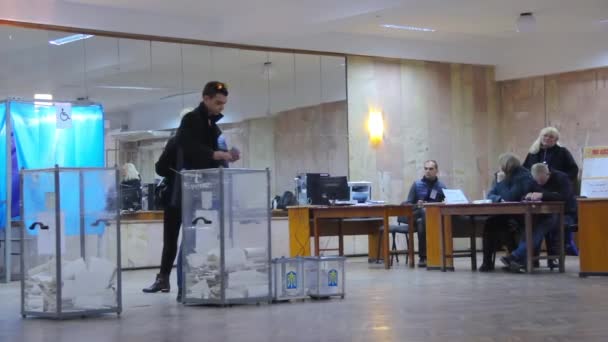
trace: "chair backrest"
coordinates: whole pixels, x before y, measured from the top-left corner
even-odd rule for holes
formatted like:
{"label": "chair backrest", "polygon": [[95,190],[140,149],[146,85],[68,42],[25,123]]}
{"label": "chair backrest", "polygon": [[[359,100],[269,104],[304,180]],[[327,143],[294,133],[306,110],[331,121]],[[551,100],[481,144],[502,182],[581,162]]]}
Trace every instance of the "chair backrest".
{"label": "chair backrest", "polygon": [[[469,216],[452,216],[452,237],[459,238],[470,237],[471,233],[471,230],[475,229],[475,237],[482,237],[483,232],[483,225],[488,217],[478,216],[474,216],[472,221]],[[481,226],[482,228],[477,228]]]}
{"label": "chair backrest", "polygon": [[[397,222],[400,224],[408,224],[409,222],[408,217],[404,216],[398,216],[397,218]],[[404,201],[400,203],[402,204],[400,205],[405,205],[410,204],[406,201]]]}

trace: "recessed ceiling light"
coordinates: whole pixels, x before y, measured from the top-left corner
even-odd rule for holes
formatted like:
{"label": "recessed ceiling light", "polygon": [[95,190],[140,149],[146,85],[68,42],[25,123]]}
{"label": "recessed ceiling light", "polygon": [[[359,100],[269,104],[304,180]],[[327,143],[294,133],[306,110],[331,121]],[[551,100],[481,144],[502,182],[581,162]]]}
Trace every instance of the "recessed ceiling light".
{"label": "recessed ceiling light", "polygon": [[35,100],[34,103],[35,106],[52,106],[53,95],[51,94],[35,94],[34,97]]}
{"label": "recessed ceiling light", "polygon": [[108,89],[129,90],[153,91],[160,90],[167,90],[171,88],[161,87],[155,87],[135,86],[129,86],[109,85],[99,85],[94,87],[97,87],[95,88]]}
{"label": "recessed ceiling light", "polygon": [[35,94],[34,97],[35,100],[53,100],[53,95],[51,94]]}
{"label": "recessed ceiling light", "polygon": [[93,37],[93,35],[83,34],[76,34],[68,36],[49,41],[49,44],[58,46],[70,43],[81,40],[87,39]]}
{"label": "recessed ceiling light", "polygon": [[388,24],[383,24],[382,27],[386,28],[404,30],[414,31],[423,32],[435,32],[436,30],[431,28],[427,28],[411,26],[398,25]]}
{"label": "recessed ceiling light", "polygon": [[599,23],[608,23],[608,19],[602,19],[604,20],[599,20]]}

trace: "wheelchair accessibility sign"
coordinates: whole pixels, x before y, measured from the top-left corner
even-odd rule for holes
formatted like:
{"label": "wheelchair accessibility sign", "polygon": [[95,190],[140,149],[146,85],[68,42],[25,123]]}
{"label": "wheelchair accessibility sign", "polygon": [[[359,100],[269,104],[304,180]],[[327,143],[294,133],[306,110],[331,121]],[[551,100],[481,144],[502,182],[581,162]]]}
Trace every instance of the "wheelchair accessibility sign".
{"label": "wheelchair accessibility sign", "polygon": [[55,103],[56,117],[56,128],[61,129],[72,128],[72,107],[71,103]]}

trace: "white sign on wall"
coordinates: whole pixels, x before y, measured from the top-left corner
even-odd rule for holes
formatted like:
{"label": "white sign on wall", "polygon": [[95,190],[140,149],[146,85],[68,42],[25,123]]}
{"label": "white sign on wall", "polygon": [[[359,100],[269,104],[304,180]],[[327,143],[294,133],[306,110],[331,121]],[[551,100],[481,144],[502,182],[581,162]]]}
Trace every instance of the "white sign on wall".
{"label": "white sign on wall", "polygon": [[599,146],[597,147],[586,147],[584,151],[583,168],[581,186],[581,195],[591,198],[608,198],[608,146]]}
{"label": "white sign on wall", "polygon": [[55,103],[56,117],[56,128],[61,129],[66,129],[72,127],[72,107],[70,103]]}

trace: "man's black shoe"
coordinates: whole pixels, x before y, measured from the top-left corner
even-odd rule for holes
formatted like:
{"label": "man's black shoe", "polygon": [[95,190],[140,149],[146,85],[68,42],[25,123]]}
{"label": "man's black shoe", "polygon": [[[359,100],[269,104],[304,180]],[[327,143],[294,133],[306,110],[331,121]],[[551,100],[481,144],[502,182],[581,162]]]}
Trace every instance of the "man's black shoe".
{"label": "man's black shoe", "polygon": [[164,292],[162,293],[170,292],[170,286],[169,277],[165,275],[161,274],[158,274],[156,279],[154,283],[149,287],[142,290],[145,293],[149,293]]}

